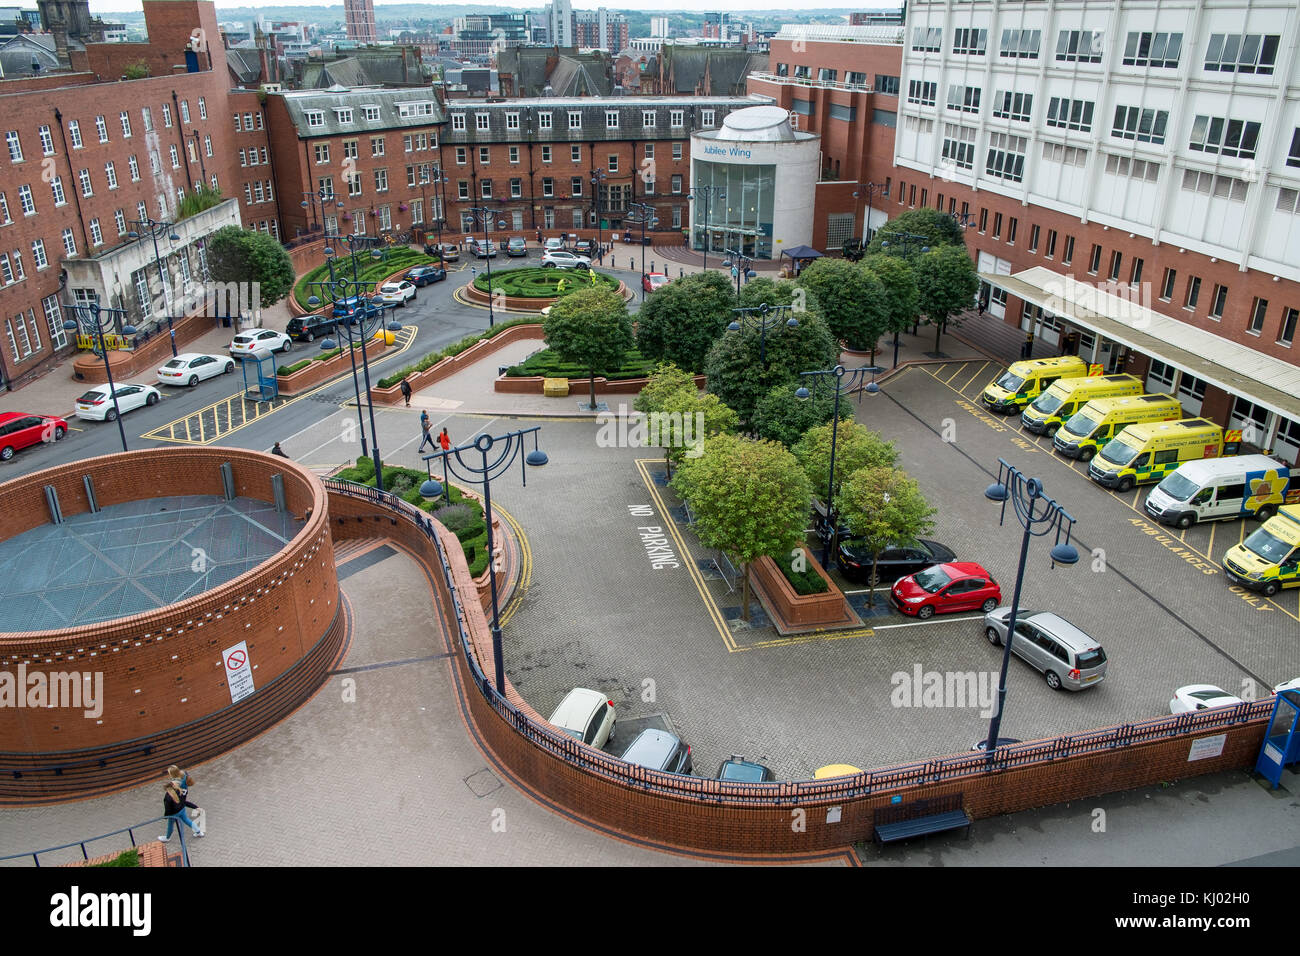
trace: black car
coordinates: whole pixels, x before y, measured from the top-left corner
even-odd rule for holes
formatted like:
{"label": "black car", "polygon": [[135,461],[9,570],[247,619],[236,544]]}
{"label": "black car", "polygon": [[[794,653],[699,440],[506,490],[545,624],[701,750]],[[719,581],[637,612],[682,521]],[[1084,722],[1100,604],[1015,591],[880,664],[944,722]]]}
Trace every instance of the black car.
{"label": "black car", "polygon": [[526,240],[522,237],[510,237],[505,248],[507,257],[524,257],[528,255],[528,249]]}
{"label": "black car", "polygon": [[651,728],[642,731],[632,742],[622,755],[622,759],[630,763],[637,764],[651,769],[686,775],[690,775],[692,770],[691,748],[669,731]]}
{"label": "black car", "polygon": [[756,762],[748,761],[742,756],[733,754],[730,758],[721,764],[716,775],[716,779],[744,782],[764,782],[776,780],[773,772],[765,766]]}
{"label": "black car", "polygon": [[446,271],[440,266],[419,266],[408,270],[404,278],[418,287],[423,287],[434,282],[446,280]]}
{"label": "black car", "polygon": [[591,257],[594,255],[595,245],[594,241],[587,239],[578,239],[572,246],[571,250],[577,255]]}
{"label": "black car", "polygon": [[291,318],[286,327],[286,334],[294,341],[311,342],[316,338],[325,336],[335,332],[338,320],[334,315],[310,314]]}
{"label": "black car", "polygon": [[[956,560],[955,552],[936,542],[922,539],[910,545],[887,548],[881,551],[876,566],[877,579],[873,584],[892,583],[903,577],[920,571],[935,564],[946,563]],[[847,537],[840,538],[837,559],[838,570],[849,580],[871,585],[872,555],[864,546],[862,539]]]}

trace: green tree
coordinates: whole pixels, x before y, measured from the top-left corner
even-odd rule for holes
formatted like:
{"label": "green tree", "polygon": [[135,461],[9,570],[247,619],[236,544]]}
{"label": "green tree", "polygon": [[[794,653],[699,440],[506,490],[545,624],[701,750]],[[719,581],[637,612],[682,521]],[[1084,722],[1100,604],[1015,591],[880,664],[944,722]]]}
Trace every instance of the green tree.
{"label": "green tree", "polygon": [[836,509],[854,537],[862,539],[866,549],[873,554],[868,604],[874,603],[874,591],[878,578],[877,562],[880,551],[892,546],[906,546],[914,544],[921,535],[929,533],[934,525],[930,518],[937,512],[928,505],[916,482],[900,470],[890,467],[870,467],[855,471],[843,483],[836,501]]}
{"label": "green tree", "polygon": [[883,285],[875,274],[848,260],[822,258],[800,273],[799,285],[811,292],[834,337],[852,351],[871,351],[873,365],[878,339],[889,329]]}
{"label": "green tree", "polygon": [[671,362],[694,373],[702,372],[709,347],[722,335],[733,318],[734,290],[721,274],[712,272],[689,275],[667,284],[650,296],[636,315],[636,335],[638,348],[644,357]]}
{"label": "green tree", "polygon": [[[797,383],[783,382],[774,386],[758,400],[755,408],[752,425],[759,438],[780,442],[787,447],[794,445],[810,428],[830,421],[834,408],[834,395],[830,389],[813,389],[808,400],[800,400],[795,397]],[[841,416],[851,418],[853,402],[841,401]]]}
{"label": "green tree", "polygon": [[269,234],[230,225],[217,230],[207,239],[206,252],[210,279],[216,283],[256,283],[258,287],[258,299],[263,306],[274,304],[286,296],[292,288],[295,276],[291,261],[283,246]]}
{"label": "green tree", "polygon": [[650,415],[650,435],[658,434],[660,445],[664,448],[670,475],[673,465],[680,465],[684,459],[701,457],[708,440],[736,429],[737,414],[712,394],[701,394],[692,384],[666,396],[660,409]]}
{"label": "green tree", "polygon": [[687,387],[695,388],[695,382],[691,373],[670,362],[661,362],[648,378],[647,382],[634,401],[633,406],[636,410],[645,413],[662,410],[664,399],[670,394]]}
{"label": "green tree", "polygon": [[615,292],[598,286],[576,291],[555,303],[543,321],[543,333],[545,342],[561,361],[579,366],[588,370],[590,382],[590,410],[596,411],[595,380],[596,375],[619,368],[633,344],[631,323],[624,300]]}
{"label": "green tree", "polygon": [[794,548],[804,536],[811,493],[809,481],[790,452],[777,443],[721,434],[709,440],[700,458],[686,459],[673,481],[673,489],[690,504],[696,519],[695,530],[703,545],[728,552],[742,564],[742,617],[749,620],[750,596],[750,569],[752,562],[763,556],[781,554]]}
{"label": "green tree", "polygon": [[742,285],[737,305],[744,308],[755,308],[767,303],[769,306],[782,305],[792,305],[805,306],[805,294],[793,280],[775,280],[766,276],[761,276]]}
{"label": "green tree", "polygon": [[940,247],[917,258],[914,264],[918,296],[918,307],[936,329],[935,352],[939,352],[941,334],[951,320],[971,307],[979,288],[979,279],[974,265],[964,245]]}
{"label": "green tree", "polygon": [[[863,468],[894,467],[897,461],[897,452],[893,444],[863,425],[843,417],[844,406],[852,399],[846,396],[841,396],[842,416],[837,430],[833,429],[833,421],[811,428],[791,449],[810,481],[815,495],[825,502],[829,490],[832,500],[846,477]],[[835,471],[833,487],[830,472],[831,445],[833,436],[835,445]]]}
{"label": "green tree", "polygon": [[[705,365],[708,390],[736,411],[742,422],[751,423],[758,400],[775,386],[784,383],[790,384],[792,393],[801,372],[833,367],[838,359],[839,347],[818,312],[811,308],[801,312],[792,312],[778,320],[769,313],[765,345],[758,321],[746,321],[739,331],[725,333],[710,349]],[[798,325],[793,329],[787,325],[788,317],[796,318]]]}
{"label": "green tree", "polygon": [[152,73],[147,61],[142,60],[127,65],[123,70],[123,77],[128,80],[135,80],[149,77]]}
{"label": "green tree", "polygon": [[896,236],[900,234],[907,234],[923,237],[927,241],[907,243],[907,256],[911,258],[920,254],[921,247],[928,246],[932,249],[950,245],[965,245],[964,229],[952,216],[933,208],[926,207],[905,212],[880,226],[867,248],[868,255],[881,253],[883,242],[890,242],[890,248],[904,245]]}
{"label": "green tree", "polygon": [[896,334],[903,331],[916,322],[918,314],[918,297],[915,273],[907,260],[899,255],[881,254],[865,259],[862,266],[875,275],[882,285],[882,308],[886,315],[885,323],[887,330]]}

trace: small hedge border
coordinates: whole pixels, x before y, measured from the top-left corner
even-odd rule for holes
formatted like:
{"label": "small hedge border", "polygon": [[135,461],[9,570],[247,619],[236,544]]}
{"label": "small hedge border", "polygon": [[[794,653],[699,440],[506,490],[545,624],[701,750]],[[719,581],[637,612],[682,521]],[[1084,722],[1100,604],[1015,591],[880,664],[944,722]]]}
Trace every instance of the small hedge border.
{"label": "small hedge border", "polygon": [[[398,246],[387,249],[384,258],[376,260],[363,253],[357,254],[358,282],[374,282],[397,271],[440,262],[439,257],[426,255],[421,251],[405,246]],[[312,289],[311,283],[329,281],[329,264],[322,264],[303,275],[295,284],[293,296],[298,305],[308,311],[317,308],[308,304],[308,298],[315,293],[325,305],[332,301],[323,289]],[[334,261],[335,275],[352,279],[352,264],[348,256]]]}
{"label": "small hedge border", "polygon": [[[281,366],[277,368],[277,375],[286,376],[307,367],[314,362],[325,361],[342,353],[342,347],[326,351],[288,366]],[[360,349],[359,343],[352,346],[353,349]]]}
{"label": "small hedge border", "polygon": [[[522,364],[509,367],[506,373],[506,377],[532,377],[536,376],[572,378],[586,378],[591,370],[560,361],[550,349],[543,349],[525,360]],[[619,369],[600,373],[608,381],[646,377],[652,374],[657,362],[644,357],[634,348],[625,353],[623,363]]]}
{"label": "small hedge border", "polygon": [[[487,527],[482,504],[476,499],[465,497],[456,486],[450,485],[451,505],[470,508],[473,517],[461,528],[453,530],[461,544],[471,577],[478,577],[486,570],[489,558],[487,546]],[[426,474],[415,469],[387,465],[383,468],[385,489],[413,505],[436,516],[437,511],[446,506],[446,495],[432,501],[427,501],[420,494],[419,488],[427,478]],[[374,461],[370,458],[359,457],[354,467],[344,469],[332,477],[374,487],[375,483]]]}
{"label": "small hedge border", "polygon": [[792,565],[792,556],[786,552],[772,558],[798,595],[805,595],[823,593],[827,592],[829,588],[825,580],[813,568],[807,568],[801,572],[794,571]]}
{"label": "small hedge border", "polygon": [[497,323],[493,328],[469,336],[438,351],[432,352],[417,362],[379,380],[377,384],[378,388],[390,388],[400,383],[402,379],[410,375],[425,371],[444,359],[456,355],[482,340],[489,339],[509,328],[521,325],[538,324],[538,316],[525,316]]}
{"label": "small hedge border", "polygon": [[[485,293],[496,291],[518,298],[559,298],[593,286],[585,272],[578,270],[562,270],[555,268],[528,267],[524,268],[493,271],[490,290],[486,274],[478,276],[473,283],[475,288]],[[604,287],[611,291],[617,291],[620,285],[619,279],[596,271],[597,287]],[[565,288],[561,292],[558,285],[565,279]]]}

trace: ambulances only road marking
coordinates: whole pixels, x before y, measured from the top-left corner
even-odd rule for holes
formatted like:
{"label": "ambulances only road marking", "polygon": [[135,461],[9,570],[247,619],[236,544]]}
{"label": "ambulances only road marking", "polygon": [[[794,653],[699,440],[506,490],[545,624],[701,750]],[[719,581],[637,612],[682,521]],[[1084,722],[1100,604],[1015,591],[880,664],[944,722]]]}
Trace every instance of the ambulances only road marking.
{"label": "ambulances only road marking", "polygon": [[1219,569],[1213,564],[1203,560],[1198,552],[1180,546],[1183,542],[1171,535],[1139,518],[1129,518],[1129,523],[1150,537],[1177,556],[1181,558],[1207,575],[1215,575],[1220,573]]}

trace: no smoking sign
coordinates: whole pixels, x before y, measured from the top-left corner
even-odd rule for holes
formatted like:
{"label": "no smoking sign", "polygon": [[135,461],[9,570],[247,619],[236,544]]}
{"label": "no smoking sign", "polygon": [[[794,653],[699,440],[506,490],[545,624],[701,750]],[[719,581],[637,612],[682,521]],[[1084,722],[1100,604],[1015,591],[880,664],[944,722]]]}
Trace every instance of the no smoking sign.
{"label": "no smoking sign", "polygon": [[223,651],[223,661],[232,703],[236,703],[255,692],[255,687],[246,642],[241,642]]}

